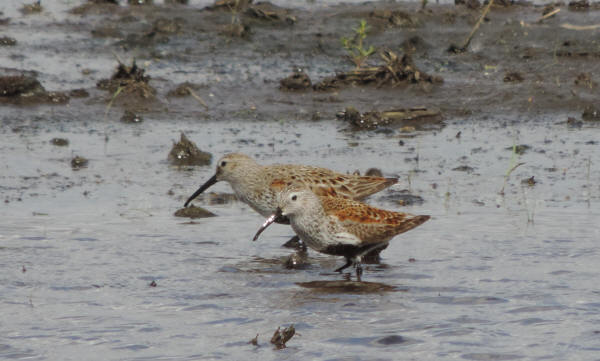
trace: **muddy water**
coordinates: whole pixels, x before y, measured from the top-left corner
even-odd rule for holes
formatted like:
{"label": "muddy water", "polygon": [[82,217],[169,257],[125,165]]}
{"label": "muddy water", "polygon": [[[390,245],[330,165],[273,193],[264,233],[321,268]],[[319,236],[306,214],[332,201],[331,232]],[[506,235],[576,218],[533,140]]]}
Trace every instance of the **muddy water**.
{"label": "muddy water", "polygon": [[[89,98],[73,98],[65,105],[0,106],[0,359],[97,360],[299,359],[340,360],[442,359],[499,360],[525,359],[588,360],[598,359],[600,298],[597,279],[600,201],[600,128],[595,121],[580,121],[584,108],[598,99],[596,34],[553,29],[559,22],[597,23],[597,12],[560,12],[563,17],[538,26],[515,21],[535,22],[542,10],[526,6],[491,12],[489,25],[474,41],[474,51],[457,58],[446,53],[447,44],[468,34],[478,12],[452,7],[436,7],[420,20],[431,22],[417,31],[424,41],[413,57],[420,67],[446,78],[443,86],[384,89],[352,87],[331,93],[288,93],[279,91],[277,82],[295,66],[303,66],[314,81],[349,66],[338,39],[372,10],[370,5],[332,7],[310,13],[314,3],[300,2],[295,27],[251,23],[255,32],[250,40],[225,39],[218,30],[230,20],[230,14],[200,12],[203,2],[191,2],[190,7],[145,8],[121,6],[116,15],[103,11],[78,17],[66,11],[82,2],[43,2],[44,13],[25,16],[19,12],[20,2],[7,2],[2,12],[10,21],[2,26],[18,46],[1,48],[2,70],[37,71],[37,77],[47,90],[87,89]],[[195,201],[219,216],[192,221],[172,216],[190,194],[214,173],[214,164],[206,167],[173,167],[166,158],[181,132],[214,157],[233,151],[248,153],[263,163],[305,163],[347,172],[379,167],[385,175],[401,177],[398,185],[368,199],[375,206],[433,216],[429,222],[394,239],[378,265],[367,265],[361,284],[331,271],[344,261],[312,252],[301,270],[282,266],[292,251],[279,246],[292,235],[288,226],[271,226],[257,242],[250,241],[263,219],[242,203],[211,204]],[[144,122],[129,125],[119,122],[128,101],[107,105],[112,95],[95,88],[98,80],[109,77],[116,65],[114,52],[127,62],[135,56],[157,90],[156,101],[134,103]],[[355,133],[334,115],[351,104],[363,111],[415,106],[441,108],[445,125],[434,124],[421,130],[393,127]],[[188,26],[169,40],[141,46],[121,41],[131,35],[146,34],[159,16],[182,17]],[[415,29],[380,28],[372,34],[376,46],[394,46],[415,34]],[[207,110],[193,98],[167,98],[166,93],[182,81],[191,81],[209,106]],[[284,350],[274,350],[268,341],[277,327],[292,325],[298,330]],[[91,31],[108,23],[124,33],[118,38],[94,37]],[[517,85],[501,80],[507,70],[519,70],[526,79]],[[408,206],[398,204],[405,191],[424,200]],[[572,82],[582,71],[593,75],[585,88]],[[76,155],[88,159],[87,167],[74,169],[70,163]],[[68,139],[68,146],[52,145],[52,138]],[[228,185],[216,184],[211,191],[230,192]],[[258,346],[247,344],[258,333]],[[412,12],[419,4],[404,8]]]}
{"label": "muddy water", "polygon": [[[564,124],[533,123],[511,126],[465,122],[408,138],[400,134],[346,133],[335,119],[318,123],[208,122],[200,129],[196,123],[147,118],[145,125],[108,124],[100,120],[93,126],[68,121],[52,123],[17,132],[4,128],[1,137],[2,193],[6,203],[0,208],[2,223],[0,255],[2,295],[2,357],[16,359],[280,359],[394,359],[401,355],[417,359],[461,358],[478,360],[501,359],[594,359],[598,351],[597,249],[599,205],[597,145],[587,144],[600,136],[597,126],[567,131]],[[367,265],[362,286],[349,284],[331,270],[341,264],[340,259],[311,253],[307,268],[287,271],[281,263],[291,251],[278,247],[292,234],[286,226],[270,228],[255,244],[250,240],[263,219],[241,203],[205,206],[220,216],[190,222],[171,216],[187,196],[214,171],[212,167],[178,169],[168,165],[165,157],[182,130],[203,149],[210,149],[217,155],[233,150],[255,155],[262,163],[289,162],[322,165],[342,171],[380,167],[385,174],[401,176],[400,185],[370,200],[378,206],[432,215],[432,221],[393,240],[380,265]],[[294,324],[298,333],[283,351],[274,351],[267,341],[277,326]],[[513,154],[509,147],[516,143],[532,147],[515,161],[526,162],[511,174],[503,197],[498,194]],[[426,201],[420,206],[402,207],[394,203],[394,193],[406,188]],[[69,159],[79,153],[90,160],[87,168],[72,171]],[[55,147],[47,141],[58,136],[71,140],[68,147]],[[535,176],[536,186],[521,185],[521,180]],[[463,164],[473,168],[472,172],[450,170]],[[258,333],[259,348],[246,343]],[[230,191],[226,185],[218,184],[214,191]]]}

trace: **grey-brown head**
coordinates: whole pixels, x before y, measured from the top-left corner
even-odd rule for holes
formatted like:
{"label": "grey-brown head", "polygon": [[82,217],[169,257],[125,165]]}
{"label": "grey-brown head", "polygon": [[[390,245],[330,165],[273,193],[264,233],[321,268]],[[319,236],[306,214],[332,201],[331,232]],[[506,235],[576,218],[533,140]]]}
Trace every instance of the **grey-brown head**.
{"label": "grey-brown head", "polygon": [[207,189],[219,181],[226,181],[230,183],[234,183],[245,176],[248,167],[252,167],[257,165],[255,161],[250,157],[244,154],[238,153],[229,153],[218,160],[217,164],[215,174],[207,181],[195,192],[187,200],[184,205],[186,208],[190,202]]}

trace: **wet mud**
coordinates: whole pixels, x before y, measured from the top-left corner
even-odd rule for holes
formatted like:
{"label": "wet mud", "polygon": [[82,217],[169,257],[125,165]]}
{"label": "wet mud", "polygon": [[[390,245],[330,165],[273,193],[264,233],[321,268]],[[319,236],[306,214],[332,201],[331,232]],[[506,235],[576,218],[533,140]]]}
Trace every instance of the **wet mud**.
{"label": "wet mud", "polygon": [[[496,1],[482,19],[487,2],[469,0],[452,3],[351,2],[151,1],[76,0],[9,3],[0,10],[0,219],[0,288],[3,316],[0,358],[45,360],[98,358],[115,360],[132,359],[397,359],[400,353],[408,359],[593,359],[597,354],[598,254],[600,100],[600,6],[587,0],[553,4]],[[250,241],[264,219],[237,198],[223,181],[193,201],[195,206],[181,208],[192,192],[215,172],[211,159],[229,152],[243,152],[263,163],[297,163],[398,178],[398,184],[365,200],[376,207],[432,216],[429,222],[392,240],[376,261],[365,264],[362,282],[332,271],[344,263],[341,258],[280,247],[294,235],[289,226],[275,225],[261,235],[261,242]],[[448,52],[450,44],[463,44],[481,17],[481,23],[463,52]]]}

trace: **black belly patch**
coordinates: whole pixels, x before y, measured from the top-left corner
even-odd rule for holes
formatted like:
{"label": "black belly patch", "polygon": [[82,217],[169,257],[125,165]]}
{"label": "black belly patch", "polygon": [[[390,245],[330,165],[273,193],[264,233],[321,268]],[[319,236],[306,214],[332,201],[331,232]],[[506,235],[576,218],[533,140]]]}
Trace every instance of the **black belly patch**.
{"label": "black belly patch", "polygon": [[382,243],[380,244],[356,245],[341,244],[331,245],[321,250],[319,252],[331,255],[343,256],[347,258],[352,258],[374,249],[387,247],[387,243]]}

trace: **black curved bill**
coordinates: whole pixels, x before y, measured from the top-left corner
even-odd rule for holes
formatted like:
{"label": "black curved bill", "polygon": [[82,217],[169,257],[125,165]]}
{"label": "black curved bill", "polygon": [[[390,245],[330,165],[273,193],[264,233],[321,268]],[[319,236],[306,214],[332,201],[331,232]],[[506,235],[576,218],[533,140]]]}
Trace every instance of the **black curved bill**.
{"label": "black curved bill", "polygon": [[282,212],[280,208],[277,208],[276,212],[267,218],[266,220],[256,233],[252,241],[256,241],[261,233],[268,227],[277,220],[277,219],[282,217]]}
{"label": "black curved bill", "polygon": [[187,207],[190,202],[207,189],[211,186],[217,182],[216,173],[195,192],[188,198],[183,207]]}

